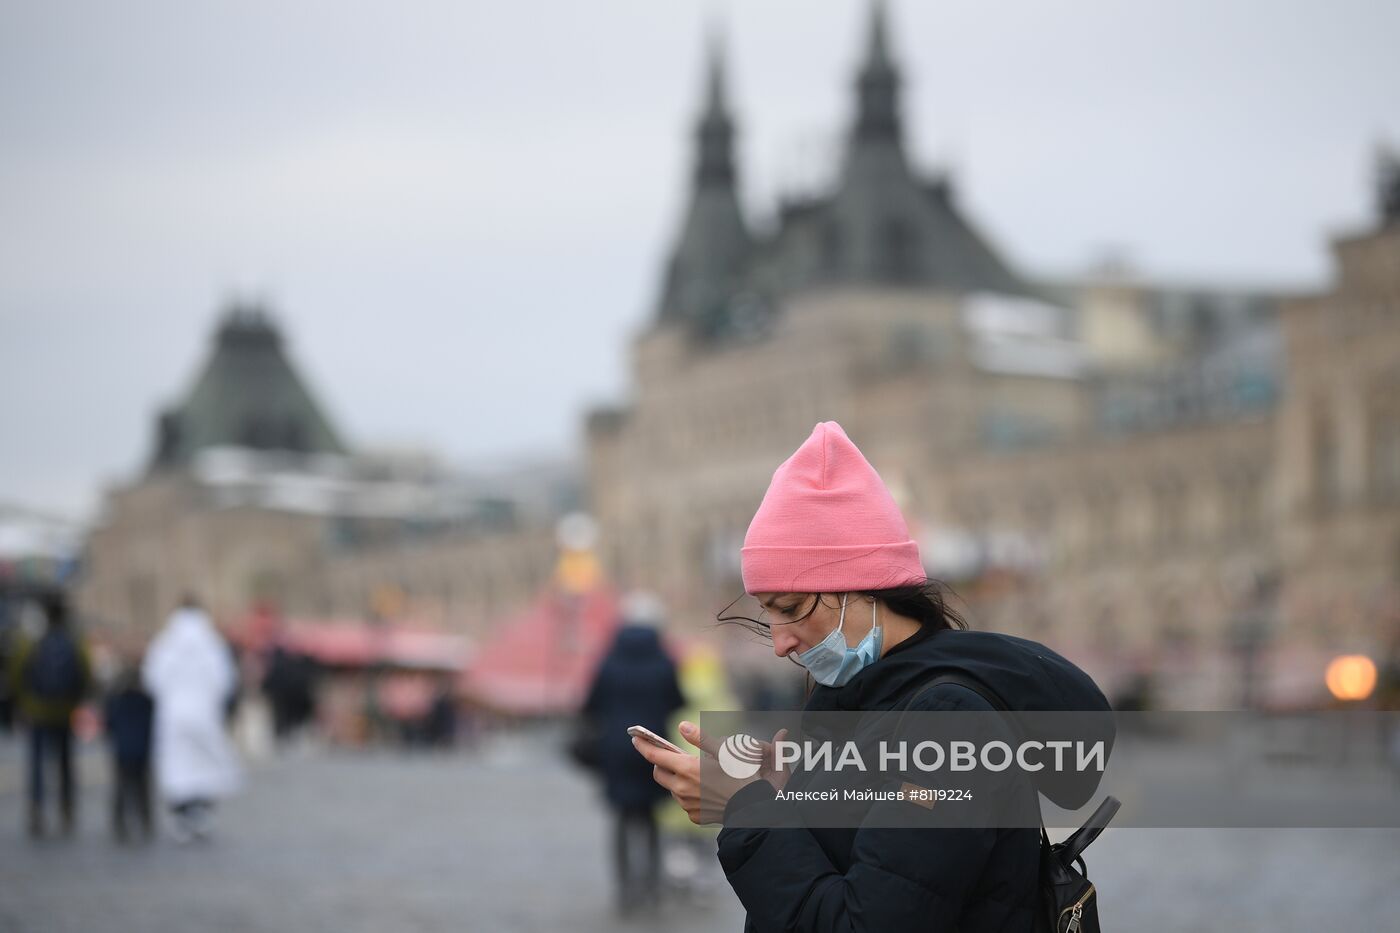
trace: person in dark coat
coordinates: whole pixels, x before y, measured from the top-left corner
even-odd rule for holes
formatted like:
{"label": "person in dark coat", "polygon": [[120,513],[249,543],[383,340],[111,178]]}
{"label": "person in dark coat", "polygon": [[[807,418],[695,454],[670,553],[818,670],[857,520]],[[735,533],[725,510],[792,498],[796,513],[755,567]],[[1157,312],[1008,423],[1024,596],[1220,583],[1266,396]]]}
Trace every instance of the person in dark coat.
{"label": "person in dark coat", "polygon": [[613,850],[618,911],[627,914],[640,907],[653,908],[658,904],[660,880],[660,846],[654,806],[669,795],[653,781],[652,766],[636,754],[626,729],[639,724],[664,736],[670,715],[684,704],[675,664],[663,649],[657,628],[662,622],[661,604],[648,594],[634,593],[624,602],[623,621],[591,684],[582,711],[597,726],[601,776],[605,796],[615,815]]}
{"label": "person in dark coat", "polygon": [[138,665],[123,670],[114,681],[104,703],[105,730],[111,749],[113,765],[113,833],[119,842],[129,839],[128,822],[133,819],[139,821],[142,837],[148,842],[153,835],[150,774],[154,701],[141,685]]}
{"label": "person in dark coat", "polygon": [[314,684],[315,674],[313,661],[306,655],[291,651],[279,644],[272,649],[262,687],[272,707],[275,737],[279,743],[285,743],[299,727],[313,719],[315,710]]}
{"label": "person in dark coat", "polygon": [[455,744],[457,727],[456,699],[453,689],[453,681],[451,675],[443,675],[438,680],[431,705],[424,718],[424,737],[427,745],[437,748],[450,748]]}
{"label": "person in dark coat", "polygon": [[[810,680],[807,711],[994,710],[981,693],[961,684],[924,685],[941,672],[955,672],[984,687],[1013,710],[1110,710],[1102,693],[1086,673],[1037,642],[991,632],[973,632],[945,605],[940,584],[928,579],[898,506],[878,475],[836,422],[824,422],[777,471],[744,541],[741,562],[745,590],[762,604],[763,612],[747,621],[772,638],[774,653],[806,667]],[[909,803],[872,803],[861,825],[825,829],[764,819],[779,789],[801,790],[803,772],[775,772],[770,762],[746,783],[699,785],[699,758],[635,744],[640,755],[656,768],[656,779],[697,822],[722,822],[717,855],[731,887],[747,910],[745,930],[754,933],[934,933],[938,931],[1030,933],[1037,919],[1040,831],[1024,824],[963,827],[899,825],[875,818],[874,807],[910,807]],[[1038,808],[1035,786],[1016,778],[1003,789],[1016,806]],[[718,745],[691,723],[681,723],[681,734],[704,752],[717,755]],[[1097,777],[1061,797],[1080,807],[1097,786]]]}
{"label": "person in dark coat", "polygon": [[33,642],[23,642],[9,661],[9,678],[22,715],[29,726],[29,834],[37,838],[45,833],[44,808],[46,763],[52,760],[57,764],[62,833],[73,834],[77,796],[76,776],[73,764],[73,715],[90,691],[94,680],[87,645],[74,629],[66,596],[60,589],[42,592],[39,600],[47,619],[43,634]]}

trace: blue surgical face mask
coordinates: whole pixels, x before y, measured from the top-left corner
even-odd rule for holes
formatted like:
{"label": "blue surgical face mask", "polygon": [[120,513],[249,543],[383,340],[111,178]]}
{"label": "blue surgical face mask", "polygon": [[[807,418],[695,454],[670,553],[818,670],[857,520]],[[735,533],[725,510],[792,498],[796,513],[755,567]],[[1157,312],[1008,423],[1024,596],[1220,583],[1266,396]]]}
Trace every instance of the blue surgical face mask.
{"label": "blue surgical face mask", "polygon": [[882,645],[882,630],[876,622],[876,603],[872,605],[872,629],[855,648],[849,647],[842,633],[847,599],[847,594],[843,594],[838,627],[816,645],[795,656],[795,660],[809,670],[815,680],[822,685],[836,687],[844,685],[858,672],[879,658]]}

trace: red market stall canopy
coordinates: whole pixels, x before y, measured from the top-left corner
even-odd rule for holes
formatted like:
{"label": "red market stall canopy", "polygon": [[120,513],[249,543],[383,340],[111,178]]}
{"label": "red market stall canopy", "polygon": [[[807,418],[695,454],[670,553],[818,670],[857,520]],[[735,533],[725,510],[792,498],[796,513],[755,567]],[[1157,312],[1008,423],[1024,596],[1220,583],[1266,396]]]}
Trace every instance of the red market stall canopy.
{"label": "red market stall canopy", "polygon": [[616,593],[610,587],[599,585],[576,595],[552,586],[527,609],[502,624],[494,638],[482,645],[461,678],[461,691],[485,707],[517,715],[543,715],[573,712],[580,706],[597,665],[611,643],[618,622],[619,604]]}
{"label": "red market stall canopy", "polygon": [[440,671],[458,671],[465,667],[470,656],[470,644],[464,636],[428,629],[386,624],[376,625],[352,621],[320,621],[298,620],[287,622],[278,637],[280,644],[289,650],[304,654],[325,665],[339,667],[367,667],[381,664],[398,668]]}

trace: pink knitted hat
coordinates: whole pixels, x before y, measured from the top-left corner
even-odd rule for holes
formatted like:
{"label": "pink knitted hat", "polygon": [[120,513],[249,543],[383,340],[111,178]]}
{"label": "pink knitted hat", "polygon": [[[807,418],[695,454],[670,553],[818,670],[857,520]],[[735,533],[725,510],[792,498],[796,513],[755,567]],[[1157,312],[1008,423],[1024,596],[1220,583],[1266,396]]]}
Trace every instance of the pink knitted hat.
{"label": "pink knitted hat", "polygon": [[905,521],[884,482],[837,422],[820,422],[800,448],[777,468],[767,491],[749,527],[741,551],[741,570],[746,592],[841,592],[882,589],[926,583],[927,579],[916,542],[912,541]]}

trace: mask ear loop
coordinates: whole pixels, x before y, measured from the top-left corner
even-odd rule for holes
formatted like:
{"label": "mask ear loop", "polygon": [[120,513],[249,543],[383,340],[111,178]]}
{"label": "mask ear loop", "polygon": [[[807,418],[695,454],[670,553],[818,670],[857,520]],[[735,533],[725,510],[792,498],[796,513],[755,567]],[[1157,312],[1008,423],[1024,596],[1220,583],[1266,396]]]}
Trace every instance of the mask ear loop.
{"label": "mask ear loop", "polygon": [[844,593],[843,592],[840,616],[838,622],[838,627],[836,631],[838,632],[842,631],[848,594]]}

